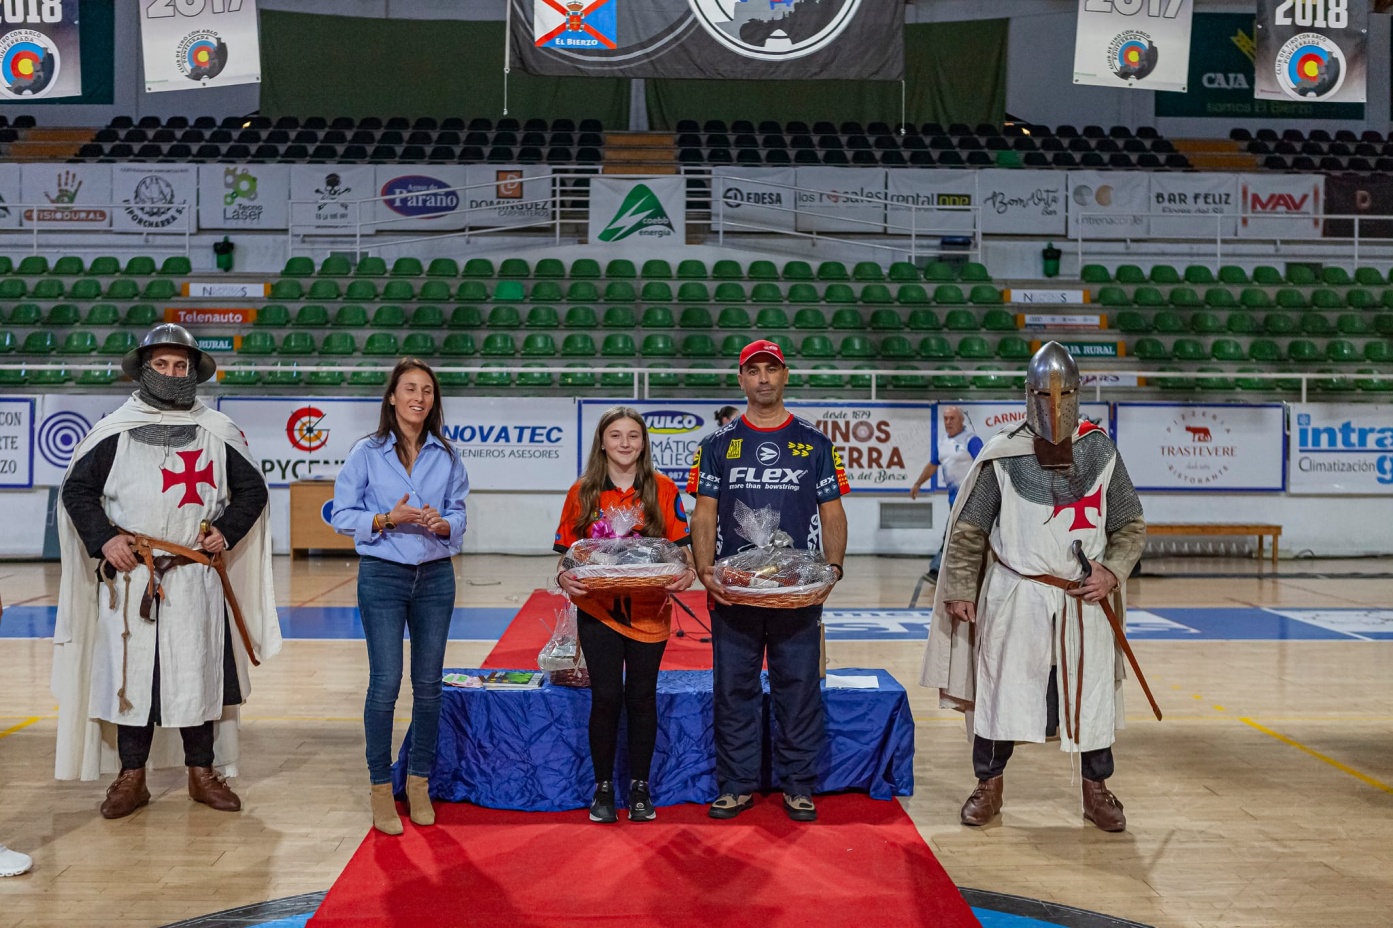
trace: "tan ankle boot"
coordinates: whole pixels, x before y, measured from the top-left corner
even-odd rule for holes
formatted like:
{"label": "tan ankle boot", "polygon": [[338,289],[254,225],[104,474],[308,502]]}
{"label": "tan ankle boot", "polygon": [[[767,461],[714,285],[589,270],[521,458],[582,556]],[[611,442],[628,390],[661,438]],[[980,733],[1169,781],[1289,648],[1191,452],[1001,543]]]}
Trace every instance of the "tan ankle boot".
{"label": "tan ankle boot", "polygon": [[374,828],[387,835],[401,835],[405,831],[398,813],[391,783],[371,785],[371,806]]}
{"label": "tan ankle boot", "polygon": [[428,792],[428,778],[408,775],[406,782],[406,791],[411,821],[418,825],[427,826],[435,824],[435,815]]}

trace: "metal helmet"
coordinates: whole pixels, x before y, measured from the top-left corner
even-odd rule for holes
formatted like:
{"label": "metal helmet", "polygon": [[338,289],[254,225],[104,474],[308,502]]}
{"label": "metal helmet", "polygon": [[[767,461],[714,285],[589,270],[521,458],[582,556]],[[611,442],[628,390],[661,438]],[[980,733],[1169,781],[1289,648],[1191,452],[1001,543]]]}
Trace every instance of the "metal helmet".
{"label": "metal helmet", "polygon": [[122,358],[122,371],[132,379],[138,379],[143,361],[153,349],[163,346],[179,347],[187,350],[197,376],[197,382],[202,383],[212,378],[216,372],[216,364],[213,358],[198,347],[196,339],[182,326],[164,322],[152,328],[137,348],[131,350]]}
{"label": "metal helmet", "polygon": [[1067,349],[1056,341],[1050,341],[1038,350],[1028,364],[1026,378],[1027,423],[1034,433],[1052,444],[1059,444],[1072,436],[1079,423],[1079,397],[1081,385],[1081,376],[1075,360]]}

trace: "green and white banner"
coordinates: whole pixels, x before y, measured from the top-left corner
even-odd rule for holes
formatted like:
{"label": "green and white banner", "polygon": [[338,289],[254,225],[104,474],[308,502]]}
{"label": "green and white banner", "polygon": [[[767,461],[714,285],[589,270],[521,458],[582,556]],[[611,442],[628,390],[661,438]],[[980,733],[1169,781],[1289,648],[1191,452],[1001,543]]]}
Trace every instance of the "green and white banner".
{"label": "green and white banner", "polygon": [[686,184],[684,178],[674,177],[639,179],[608,178],[601,176],[592,179],[590,190],[589,237],[590,244],[626,242],[631,243],[683,243],[685,239]]}
{"label": "green and white banner", "polygon": [[19,100],[79,96],[83,93],[80,56],[79,0],[14,0],[0,5],[0,99]]}
{"label": "green and white banner", "polygon": [[258,20],[255,0],[140,0],[141,36],[147,92],[174,91],[192,88],[254,83],[261,81]]}
{"label": "green and white banner", "polygon": [[1366,101],[1368,3],[1360,0],[1258,0],[1256,22],[1256,99],[1291,100],[1325,103],[1360,103]]}
{"label": "green and white banner", "polygon": [[1193,0],[1079,0],[1073,83],[1114,87],[1123,86],[1152,90],[1186,92],[1188,77]]}

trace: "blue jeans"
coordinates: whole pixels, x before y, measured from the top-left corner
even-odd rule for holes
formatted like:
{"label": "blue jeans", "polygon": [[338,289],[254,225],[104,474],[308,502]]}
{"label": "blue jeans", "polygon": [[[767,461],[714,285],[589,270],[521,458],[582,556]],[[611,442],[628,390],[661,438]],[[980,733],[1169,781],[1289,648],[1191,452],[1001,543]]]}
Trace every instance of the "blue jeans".
{"label": "blue jeans", "polygon": [[357,593],[368,653],[369,681],[364,712],[366,755],[371,781],[375,785],[391,782],[393,719],[403,671],[403,632],[410,630],[413,738],[408,760],[408,775],[429,777],[434,764],[438,735],[444,654],[455,601],[455,582],[452,560],[445,558],[413,566],[366,556],[360,559]]}

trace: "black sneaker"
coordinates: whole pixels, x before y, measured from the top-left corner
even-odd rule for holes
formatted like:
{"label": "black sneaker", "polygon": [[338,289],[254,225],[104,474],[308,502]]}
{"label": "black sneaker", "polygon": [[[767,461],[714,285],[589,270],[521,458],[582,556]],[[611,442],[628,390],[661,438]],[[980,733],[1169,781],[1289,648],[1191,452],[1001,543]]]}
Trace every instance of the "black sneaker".
{"label": "black sneaker", "polygon": [[738,795],[731,793],[724,793],[709,806],[708,816],[713,819],[726,820],[734,818],[742,812],[753,807],[753,798],[751,794]]}
{"label": "black sneaker", "polygon": [[614,823],[618,821],[613,783],[608,781],[597,784],[589,811],[589,817],[592,822],[603,823]]}
{"label": "black sneaker", "polygon": [[633,822],[643,822],[650,821],[656,818],[656,812],[652,803],[648,781],[644,780],[631,781],[629,793],[628,808],[629,820]]}
{"label": "black sneaker", "polygon": [[810,797],[805,795],[797,795],[785,793],[783,802],[785,811],[789,818],[796,822],[813,822],[817,820],[817,814],[816,809]]}

